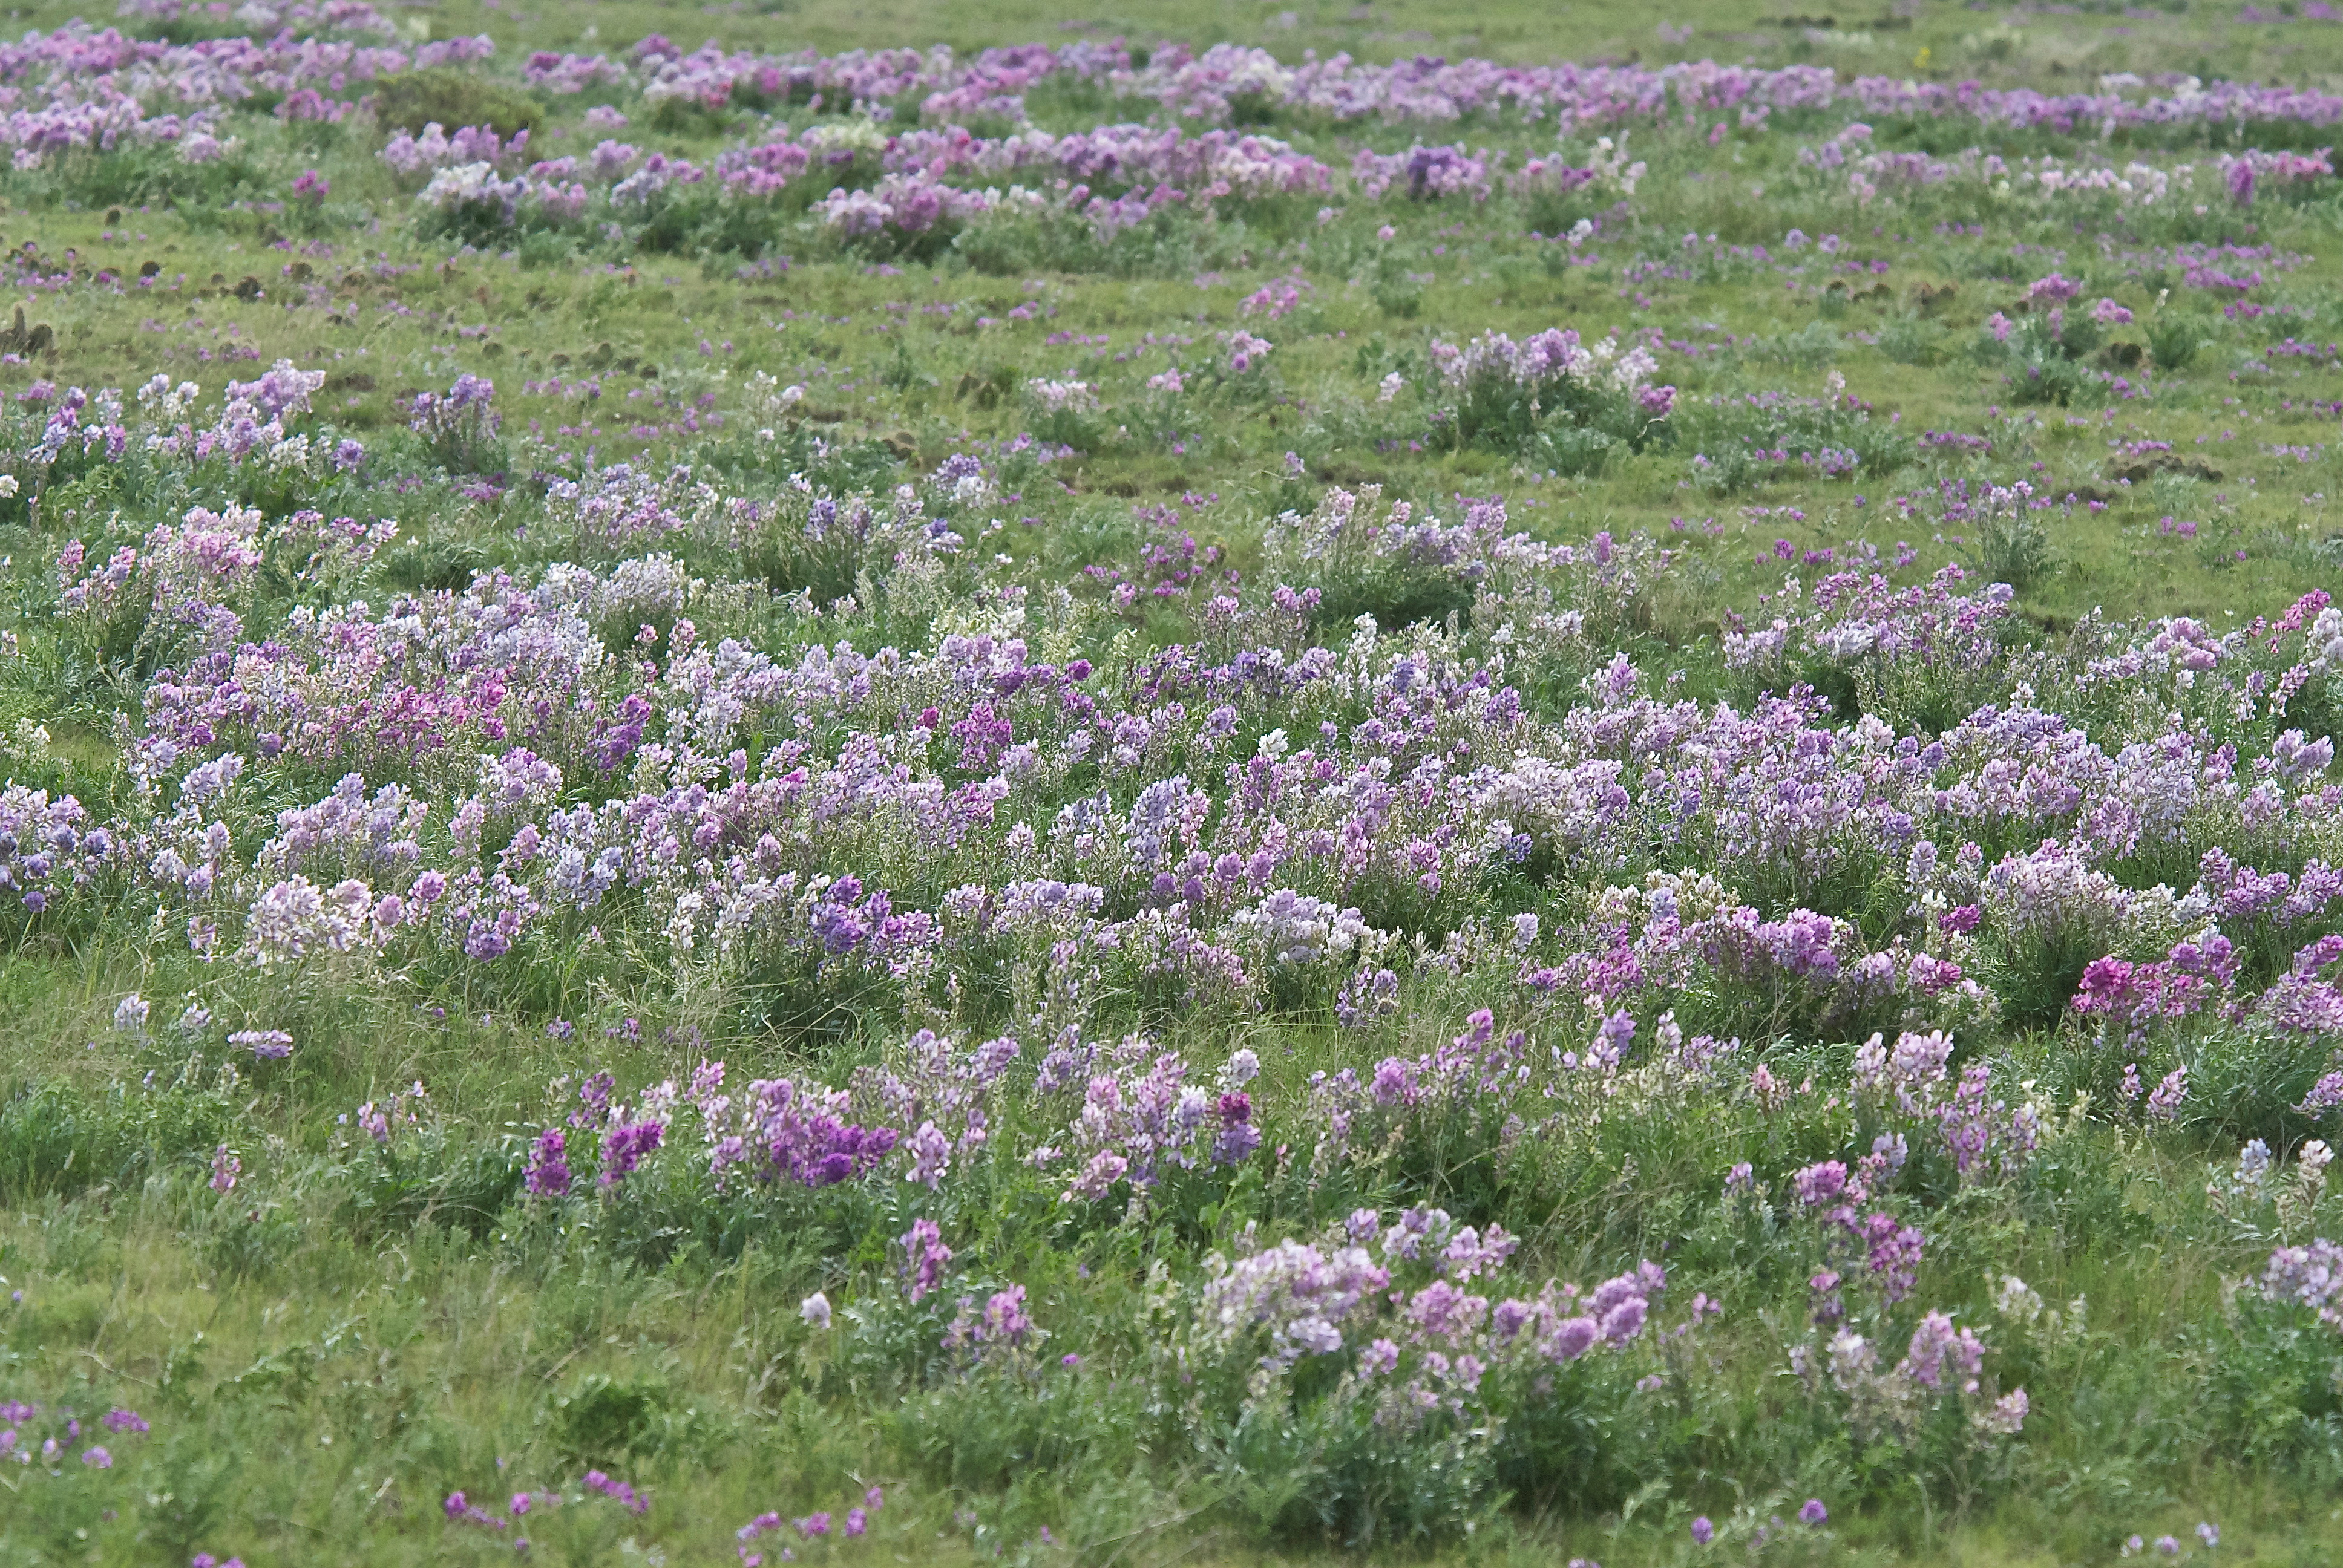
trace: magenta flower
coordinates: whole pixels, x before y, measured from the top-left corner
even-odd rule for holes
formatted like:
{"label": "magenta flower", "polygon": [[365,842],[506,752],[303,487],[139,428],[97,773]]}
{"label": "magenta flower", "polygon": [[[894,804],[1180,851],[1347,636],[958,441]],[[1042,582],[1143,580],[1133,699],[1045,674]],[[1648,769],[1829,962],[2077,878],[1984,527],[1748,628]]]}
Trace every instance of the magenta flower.
{"label": "magenta flower", "polygon": [[589,1470],[581,1480],[581,1487],[586,1491],[598,1493],[617,1502],[629,1512],[639,1515],[647,1513],[650,1505],[650,1498],[628,1483],[610,1477],[598,1470]]}
{"label": "magenta flower", "polygon": [[1827,1161],[1807,1167],[1793,1174],[1793,1184],[1801,1203],[1808,1208],[1823,1206],[1838,1199],[1847,1189],[1848,1172],[1845,1163],[1835,1161]]}

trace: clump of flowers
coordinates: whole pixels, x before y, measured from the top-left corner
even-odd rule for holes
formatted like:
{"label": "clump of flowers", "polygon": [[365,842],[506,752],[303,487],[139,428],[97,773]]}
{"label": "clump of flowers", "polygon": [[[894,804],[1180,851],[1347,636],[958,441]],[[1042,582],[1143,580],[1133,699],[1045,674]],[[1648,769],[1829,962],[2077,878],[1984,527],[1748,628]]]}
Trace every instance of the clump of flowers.
{"label": "clump of flowers", "polygon": [[1458,441],[1515,445],[1550,423],[1586,430],[1640,452],[1674,409],[1675,388],[1656,383],[1658,364],[1645,347],[1624,347],[1614,336],[1584,342],[1574,329],[1555,327],[1518,341],[1501,332],[1486,332],[1462,347],[1435,340],[1431,353],[1443,384],[1453,399],[1447,431]]}
{"label": "clump of flowers", "polygon": [[418,393],[408,411],[409,424],[437,462],[452,474],[482,474],[501,471],[505,452],[498,437],[502,419],[494,406],[495,385],[488,379],[467,373],[458,377],[446,394]]}
{"label": "clump of flowers", "polygon": [[456,234],[487,234],[513,226],[522,199],[529,194],[529,183],[525,177],[500,177],[492,163],[478,161],[438,169],[418,195],[416,201],[438,229]]}
{"label": "clump of flowers", "polygon": [[[1506,1442],[1569,1422],[1598,1386],[1644,1392],[1681,1374],[1679,1359],[1699,1326],[1723,1312],[1718,1302],[1696,1294],[1680,1323],[1663,1330],[1657,1321],[1666,1271],[1650,1261],[1588,1290],[1548,1282],[1536,1292],[1507,1294],[1508,1268],[1517,1240],[1494,1225],[1479,1231],[1436,1209],[1418,1207],[1391,1216],[1362,1209],[1313,1241],[1292,1239],[1212,1255],[1180,1332],[1178,1363],[1215,1398],[1241,1402],[1240,1427],[1319,1434],[1314,1453],[1292,1452],[1289,1462],[1307,1466],[1320,1506],[1350,1519],[1374,1519],[1384,1506],[1423,1523],[1460,1505]],[[1373,1501],[1373,1473],[1393,1459],[1457,1466],[1463,1474],[1414,1493],[1409,1504]]]}

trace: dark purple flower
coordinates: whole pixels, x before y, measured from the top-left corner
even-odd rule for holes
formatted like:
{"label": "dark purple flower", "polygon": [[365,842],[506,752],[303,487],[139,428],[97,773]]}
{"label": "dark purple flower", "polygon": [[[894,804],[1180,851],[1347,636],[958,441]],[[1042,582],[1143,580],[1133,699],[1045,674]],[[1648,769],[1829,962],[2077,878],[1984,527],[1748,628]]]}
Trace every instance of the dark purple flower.
{"label": "dark purple flower", "polygon": [[534,1197],[558,1197],[566,1195],[572,1187],[572,1172],[565,1159],[566,1136],[559,1129],[547,1127],[532,1143],[525,1175],[525,1190]]}
{"label": "dark purple flower", "polygon": [[603,1147],[603,1169],[598,1184],[606,1189],[614,1187],[628,1175],[636,1171],[643,1156],[660,1147],[664,1131],[663,1124],[654,1120],[632,1124],[622,1124],[613,1127],[605,1138]]}

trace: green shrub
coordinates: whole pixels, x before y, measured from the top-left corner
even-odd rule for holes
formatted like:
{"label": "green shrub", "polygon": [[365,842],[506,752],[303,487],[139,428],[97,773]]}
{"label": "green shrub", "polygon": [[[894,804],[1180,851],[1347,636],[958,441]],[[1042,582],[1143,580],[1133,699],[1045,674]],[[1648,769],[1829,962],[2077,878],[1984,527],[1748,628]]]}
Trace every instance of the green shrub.
{"label": "green shrub", "polygon": [[2159,370],[2180,371],[2193,362],[2205,340],[2207,325],[2193,317],[2159,311],[2143,324],[2154,364]]}
{"label": "green shrub", "polygon": [[2022,592],[2048,576],[2056,567],[2048,529],[2033,511],[1993,509],[1976,521],[1970,551],[1976,568],[1988,581],[2005,583]]}
{"label": "green shrub", "polygon": [[51,1079],[23,1085],[0,1101],[0,1190],[16,1197],[49,1193],[69,1196],[104,1183],[121,1188],[171,1169],[198,1169],[230,1135],[235,1113],[225,1094],[185,1086],[152,1091],[118,1082],[91,1089]]}
{"label": "green shrub", "polygon": [[543,124],[544,110],[538,102],[518,91],[479,76],[447,68],[430,68],[384,77],[377,83],[372,100],[377,123],[386,133],[402,129],[418,135],[432,122],[451,132],[461,127],[488,126],[506,139],[525,129],[534,134]]}

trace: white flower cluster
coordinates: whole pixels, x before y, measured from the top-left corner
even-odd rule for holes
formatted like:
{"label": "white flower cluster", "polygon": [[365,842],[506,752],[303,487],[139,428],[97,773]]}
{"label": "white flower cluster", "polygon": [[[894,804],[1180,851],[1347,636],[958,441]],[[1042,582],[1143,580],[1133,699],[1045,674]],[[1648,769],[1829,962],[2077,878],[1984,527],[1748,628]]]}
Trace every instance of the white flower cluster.
{"label": "white flower cluster", "polygon": [[417,204],[450,214],[468,208],[497,209],[507,221],[529,188],[526,178],[500,179],[492,165],[483,161],[438,169],[418,196]]}

